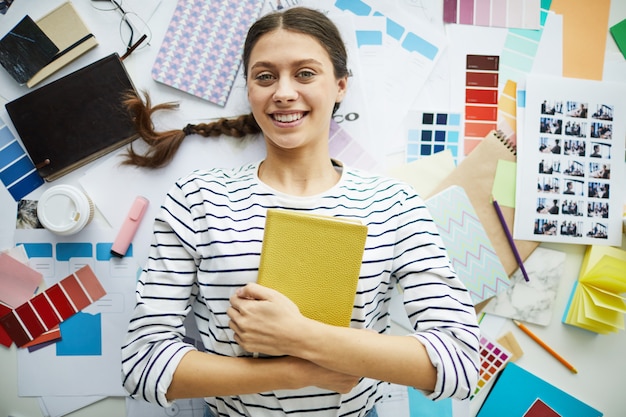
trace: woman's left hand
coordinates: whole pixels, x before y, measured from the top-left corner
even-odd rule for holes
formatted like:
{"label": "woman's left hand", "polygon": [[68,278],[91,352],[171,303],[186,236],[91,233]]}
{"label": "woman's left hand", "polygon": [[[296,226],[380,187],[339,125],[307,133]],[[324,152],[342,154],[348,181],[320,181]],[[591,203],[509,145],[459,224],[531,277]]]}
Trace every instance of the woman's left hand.
{"label": "woman's left hand", "polygon": [[235,340],[241,347],[250,352],[258,352],[274,356],[289,355],[294,355],[299,333],[308,320],[300,312],[297,306],[287,297],[275,290],[254,283],[250,283],[235,292],[230,298],[231,306],[227,313],[230,319],[229,327],[235,332]]}

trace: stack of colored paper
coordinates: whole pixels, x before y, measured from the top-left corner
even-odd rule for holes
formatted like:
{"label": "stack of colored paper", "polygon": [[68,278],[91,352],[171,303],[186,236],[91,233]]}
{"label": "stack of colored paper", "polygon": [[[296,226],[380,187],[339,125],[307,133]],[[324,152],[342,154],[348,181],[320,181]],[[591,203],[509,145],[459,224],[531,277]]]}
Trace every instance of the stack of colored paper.
{"label": "stack of colored paper", "polygon": [[624,295],[626,291],[626,251],[615,247],[592,245],[587,248],[581,267],[579,278],[575,283],[563,319],[564,323],[579,327],[596,333],[605,334],[624,329],[624,315],[626,311],[626,301]]}

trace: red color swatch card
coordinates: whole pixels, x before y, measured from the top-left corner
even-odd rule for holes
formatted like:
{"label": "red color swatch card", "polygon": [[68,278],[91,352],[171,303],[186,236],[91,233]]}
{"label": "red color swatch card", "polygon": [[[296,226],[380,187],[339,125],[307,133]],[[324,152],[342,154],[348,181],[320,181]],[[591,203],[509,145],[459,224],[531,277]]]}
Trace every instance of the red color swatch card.
{"label": "red color swatch card", "polygon": [[0,318],[0,324],[17,346],[21,347],[34,340],[44,333],[104,296],[106,292],[98,280],[90,266],[86,265],[34,297]]}

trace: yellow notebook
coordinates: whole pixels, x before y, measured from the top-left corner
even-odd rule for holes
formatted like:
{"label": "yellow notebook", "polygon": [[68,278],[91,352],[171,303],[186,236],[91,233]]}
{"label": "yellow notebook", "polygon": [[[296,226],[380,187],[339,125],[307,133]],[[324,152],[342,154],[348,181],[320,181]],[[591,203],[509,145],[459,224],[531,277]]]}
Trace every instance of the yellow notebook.
{"label": "yellow notebook", "polygon": [[587,249],[582,263],[578,279],[575,283],[567,306],[564,313],[563,322],[575,326],[594,332],[602,334],[624,330],[624,315],[626,311],[626,273],[626,251],[616,247],[597,245],[590,245]]}
{"label": "yellow notebook", "polygon": [[269,209],[267,214],[257,283],[277,290],[292,300],[306,317],[332,325],[348,327],[350,323],[368,228],[357,221],[342,218],[314,215],[288,210]]}

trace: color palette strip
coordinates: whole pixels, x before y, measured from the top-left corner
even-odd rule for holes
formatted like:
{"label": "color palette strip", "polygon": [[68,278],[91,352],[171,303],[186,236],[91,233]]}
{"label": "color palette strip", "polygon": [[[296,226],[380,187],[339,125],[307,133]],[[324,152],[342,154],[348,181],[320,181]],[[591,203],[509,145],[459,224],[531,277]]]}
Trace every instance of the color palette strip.
{"label": "color palette strip", "polygon": [[470,399],[476,396],[505,366],[509,361],[512,355],[500,344],[485,337],[486,336],[481,336],[480,343],[480,349],[481,365],[479,373],[479,379],[474,392],[471,396]]}
{"label": "color palette strip", "polygon": [[98,280],[90,266],[86,265],[75,272],[0,318],[0,324],[18,347],[22,347],[47,331],[52,329],[59,324],[102,297],[107,293]]}
{"label": "color palette strip", "polygon": [[523,81],[532,68],[542,35],[544,26],[550,9],[551,0],[541,0],[540,5],[539,22],[539,26],[538,30],[524,29],[510,29],[507,34],[502,52],[500,56],[500,75],[501,83],[510,80],[517,82]]}
{"label": "color palette strip", "polygon": [[43,184],[44,182],[24,149],[18,141],[4,121],[0,117],[0,179],[16,202]]}
{"label": "color palette strip", "polygon": [[539,8],[540,0],[444,0],[443,14],[445,23],[453,23],[471,25],[494,27],[502,27],[528,29],[538,29],[539,25]]}
{"label": "color palette strip", "polygon": [[424,111],[419,113],[412,117],[407,121],[407,135],[406,162],[408,163],[423,157],[432,155],[445,150],[449,150],[453,157],[455,164],[459,163],[461,126],[461,114],[457,113],[435,112]]}
{"label": "color palette strip", "polygon": [[497,129],[498,111],[499,56],[489,55],[467,55],[466,61],[465,108],[464,155],[468,155],[481,140],[492,130]]}

